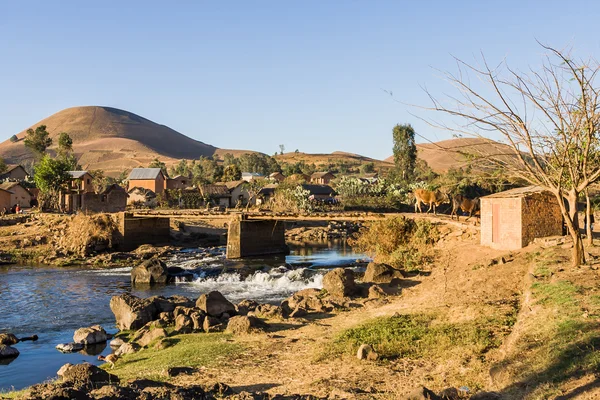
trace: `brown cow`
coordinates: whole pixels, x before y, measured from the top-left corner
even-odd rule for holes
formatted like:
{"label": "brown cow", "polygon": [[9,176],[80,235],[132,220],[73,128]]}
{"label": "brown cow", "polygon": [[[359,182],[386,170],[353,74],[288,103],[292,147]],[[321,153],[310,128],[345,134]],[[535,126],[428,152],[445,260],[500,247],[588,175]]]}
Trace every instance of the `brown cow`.
{"label": "brown cow", "polygon": [[469,216],[467,220],[477,211],[479,210],[480,202],[479,196],[473,199],[470,199],[460,194],[459,194],[452,197],[452,206],[451,219],[453,219],[453,216],[456,215],[459,221],[458,209],[460,209],[464,212],[468,212]]}
{"label": "brown cow", "polygon": [[419,203],[429,204],[429,208],[427,214],[433,208],[434,214],[436,214],[436,207],[443,203],[448,202],[448,195],[437,190],[435,191],[431,191],[423,189],[417,189],[412,192],[415,198],[415,213],[417,212],[417,208],[422,214],[421,204]]}

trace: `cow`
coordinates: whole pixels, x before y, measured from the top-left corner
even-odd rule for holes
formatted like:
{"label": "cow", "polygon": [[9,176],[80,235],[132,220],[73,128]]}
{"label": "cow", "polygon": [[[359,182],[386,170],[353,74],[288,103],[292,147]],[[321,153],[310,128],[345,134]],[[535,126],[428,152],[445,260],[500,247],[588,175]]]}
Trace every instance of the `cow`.
{"label": "cow", "polygon": [[451,220],[456,215],[458,221],[459,219],[458,209],[460,209],[464,212],[468,212],[469,214],[468,220],[473,214],[479,210],[480,205],[480,201],[479,197],[473,198],[475,199],[470,199],[460,194],[459,194],[452,197],[452,205]]}
{"label": "cow", "polygon": [[427,213],[429,213],[433,207],[434,214],[436,214],[436,207],[443,203],[448,202],[448,195],[437,190],[435,191],[431,191],[423,189],[417,189],[412,192],[415,198],[415,213],[417,212],[417,208],[422,214],[421,203],[422,202],[429,205],[429,210],[428,208]]}

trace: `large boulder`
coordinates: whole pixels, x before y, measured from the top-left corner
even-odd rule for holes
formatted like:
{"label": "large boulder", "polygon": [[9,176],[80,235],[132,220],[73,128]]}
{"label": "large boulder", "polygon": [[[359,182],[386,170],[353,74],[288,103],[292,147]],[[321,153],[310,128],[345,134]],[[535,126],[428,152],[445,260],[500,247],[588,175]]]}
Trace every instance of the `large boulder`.
{"label": "large boulder", "polygon": [[10,333],[4,333],[0,334],[0,345],[13,345],[19,342],[19,340],[14,334]]}
{"label": "large boulder", "polygon": [[386,264],[371,262],[367,266],[365,273],[362,280],[363,282],[384,283],[391,283],[395,279],[399,278],[403,278],[402,273],[398,270],[397,270]]}
{"label": "large boulder", "polygon": [[156,305],[159,314],[165,312],[173,312],[176,307],[194,307],[195,303],[194,301],[186,297],[178,295],[177,295],[166,298],[162,296],[154,296],[149,298],[148,300],[152,300]]}
{"label": "large boulder", "polygon": [[239,334],[245,334],[264,331],[269,326],[259,318],[252,316],[235,316],[230,318],[227,325],[226,331],[230,333]]}
{"label": "large boulder", "polygon": [[115,316],[117,327],[121,330],[137,330],[149,322],[157,318],[158,312],[155,302],[150,299],[142,299],[126,293],[122,295],[112,297],[110,301],[110,306],[111,310]]}
{"label": "large boulder", "polygon": [[153,258],[145,261],[141,264],[131,270],[131,283],[134,284],[150,284],[149,285],[161,283],[167,283],[168,277],[168,271],[165,263],[156,258]]}
{"label": "large boulder", "polygon": [[16,357],[20,354],[18,350],[17,349],[7,345],[1,344],[0,345],[0,359],[3,358],[11,358]]}
{"label": "large boulder", "polygon": [[220,292],[216,291],[209,292],[211,293],[201,295],[196,302],[196,307],[204,311],[207,315],[219,318],[225,313],[229,314],[230,317],[236,314],[235,306],[224,297]]}
{"label": "large boulder", "polygon": [[132,354],[139,350],[140,348],[139,344],[133,343],[124,343],[115,351],[115,355],[120,356],[126,354]]}
{"label": "large boulder", "polygon": [[75,331],[73,338],[74,342],[88,345],[91,344],[103,343],[107,341],[109,337],[105,330],[99,325],[95,325],[93,326],[84,328],[80,328]]}
{"label": "large boulder", "polygon": [[359,289],[355,284],[353,271],[349,269],[337,268],[326,274],[323,278],[323,287],[332,297],[350,297],[356,294]]}
{"label": "large boulder", "polygon": [[191,333],[194,329],[194,323],[189,315],[181,314],[176,317],[175,322],[175,331],[179,334],[186,334]]}
{"label": "large boulder", "polygon": [[119,382],[119,378],[96,366],[88,363],[79,364],[73,365],[65,369],[62,373],[62,381],[72,383],[75,388],[95,388],[110,384]]}

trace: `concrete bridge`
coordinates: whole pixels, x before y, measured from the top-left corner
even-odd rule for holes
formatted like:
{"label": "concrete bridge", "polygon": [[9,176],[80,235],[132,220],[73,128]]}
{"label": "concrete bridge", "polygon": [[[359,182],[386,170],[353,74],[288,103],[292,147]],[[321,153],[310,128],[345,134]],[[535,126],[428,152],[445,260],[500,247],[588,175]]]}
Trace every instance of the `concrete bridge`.
{"label": "concrete bridge", "polygon": [[242,214],[232,217],[229,224],[227,242],[227,258],[236,258],[265,255],[278,254],[285,254],[289,253],[289,249],[285,242],[285,222],[272,219],[249,219],[247,215]]}

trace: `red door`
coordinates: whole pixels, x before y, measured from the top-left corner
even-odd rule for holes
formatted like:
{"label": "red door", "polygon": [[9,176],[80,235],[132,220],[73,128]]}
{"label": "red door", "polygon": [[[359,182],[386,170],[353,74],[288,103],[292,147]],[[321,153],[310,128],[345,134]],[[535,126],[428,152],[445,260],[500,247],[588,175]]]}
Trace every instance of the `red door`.
{"label": "red door", "polygon": [[500,211],[500,204],[492,204],[492,242],[495,243],[499,242],[500,236],[499,234],[500,228],[499,229],[500,223],[499,215]]}

